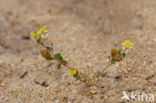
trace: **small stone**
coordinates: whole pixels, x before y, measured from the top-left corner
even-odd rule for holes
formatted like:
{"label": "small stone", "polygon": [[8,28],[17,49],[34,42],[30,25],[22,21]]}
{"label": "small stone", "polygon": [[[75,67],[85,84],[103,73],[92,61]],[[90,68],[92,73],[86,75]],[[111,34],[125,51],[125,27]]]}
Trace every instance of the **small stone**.
{"label": "small stone", "polygon": [[109,98],[107,97],[104,98],[104,99],[106,102],[107,103],[109,102]]}
{"label": "small stone", "polygon": [[149,61],[150,65],[152,62],[153,61]]}
{"label": "small stone", "polygon": [[92,95],[96,94],[98,92],[94,89],[91,89],[90,92]]}
{"label": "small stone", "polygon": [[61,89],[60,88],[56,88],[55,91],[56,92],[61,92]]}
{"label": "small stone", "polygon": [[4,87],[5,85],[6,84],[2,83],[1,82],[0,87]]}
{"label": "small stone", "polygon": [[94,99],[94,96],[91,96],[91,99]]}
{"label": "small stone", "polygon": [[51,91],[55,91],[53,90],[56,88],[52,87],[50,89]]}
{"label": "small stone", "polygon": [[101,96],[100,99],[104,99],[104,96]]}
{"label": "small stone", "polygon": [[101,86],[101,88],[105,88],[105,86]]}
{"label": "small stone", "polygon": [[3,66],[6,62],[1,60],[0,61],[0,66]]}
{"label": "small stone", "polygon": [[58,11],[53,11],[52,14],[57,15],[61,12]]}
{"label": "small stone", "polygon": [[127,68],[128,72],[129,71],[133,70],[131,68]]}

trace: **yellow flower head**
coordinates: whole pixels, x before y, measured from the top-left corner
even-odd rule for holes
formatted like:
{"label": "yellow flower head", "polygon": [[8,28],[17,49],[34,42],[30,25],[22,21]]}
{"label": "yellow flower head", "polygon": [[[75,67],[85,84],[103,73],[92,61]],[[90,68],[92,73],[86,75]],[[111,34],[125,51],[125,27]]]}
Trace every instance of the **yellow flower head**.
{"label": "yellow flower head", "polygon": [[70,70],[69,73],[70,76],[76,76],[78,73],[77,69],[73,68],[75,69]]}
{"label": "yellow flower head", "polygon": [[125,40],[125,41],[122,45],[127,48],[132,48],[133,43],[130,42],[130,40]]}
{"label": "yellow flower head", "polygon": [[34,37],[36,37],[40,34],[38,32],[34,31],[32,33],[31,31],[31,35]]}
{"label": "yellow flower head", "polygon": [[45,34],[46,32],[47,34],[46,27],[46,26],[42,27],[41,26],[39,33]]}

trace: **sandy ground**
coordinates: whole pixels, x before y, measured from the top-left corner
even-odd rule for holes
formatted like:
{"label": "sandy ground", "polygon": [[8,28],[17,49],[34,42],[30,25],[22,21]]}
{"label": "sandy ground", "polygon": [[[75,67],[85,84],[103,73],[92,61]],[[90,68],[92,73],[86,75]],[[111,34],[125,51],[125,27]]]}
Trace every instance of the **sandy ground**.
{"label": "sandy ground", "polygon": [[[156,0],[0,0],[0,83],[5,85],[0,87],[0,103],[130,103],[133,101],[123,100],[120,98],[123,96],[122,91],[126,91],[127,93],[136,92],[156,93],[156,36]],[[49,32],[49,40],[54,43],[55,52],[61,52],[64,58],[68,61],[71,66],[78,68],[79,71],[88,75],[94,74],[97,70],[101,70],[106,66],[108,62],[107,58],[110,54],[110,50],[113,48],[120,48],[123,41],[127,39],[131,40],[134,44],[133,48],[129,53],[126,59],[117,65],[114,65],[107,70],[105,75],[101,76],[98,80],[94,81],[89,87],[83,83],[74,81],[74,78],[68,76],[68,68],[64,67],[60,70],[56,69],[57,62],[50,62],[41,57],[39,51],[41,48],[30,35],[30,31],[39,29],[39,27],[46,25]],[[29,72],[21,79],[20,77],[25,71]],[[47,83],[47,87],[41,86],[44,81]],[[96,93],[91,94],[92,89]],[[150,103],[146,101],[143,103]]]}

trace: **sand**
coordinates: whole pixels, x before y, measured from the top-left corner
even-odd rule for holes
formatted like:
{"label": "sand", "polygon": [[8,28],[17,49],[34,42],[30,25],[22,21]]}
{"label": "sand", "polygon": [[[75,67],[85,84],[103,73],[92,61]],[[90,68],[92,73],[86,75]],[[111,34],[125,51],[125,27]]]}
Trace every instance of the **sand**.
{"label": "sand", "polygon": [[[154,0],[0,0],[0,85],[0,103],[132,103],[132,101],[120,98],[123,96],[123,91],[129,94],[132,92],[140,93],[144,92],[148,94],[156,94],[156,45],[156,1]],[[120,48],[122,43],[123,42],[128,39],[134,43],[134,47],[129,52],[126,58],[118,64],[112,66],[105,71],[105,75],[101,76],[96,80],[92,82],[89,86],[84,83],[77,81],[68,75],[69,68],[63,67],[59,70],[56,69],[57,62],[45,60],[40,54],[40,49],[43,48],[36,43],[34,38],[30,37],[30,32],[33,30],[37,30],[42,26],[46,26],[49,34],[49,41],[53,42],[54,46],[54,53],[61,52],[62,56],[68,61],[69,65],[76,68],[81,72],[88,75],[93,75],[96,71],[101,70],[108,64],[108,57],[112,48]],[[149,101],[144,101],[145,103],[149,103]],[[25,72],[25,76],[21,77]]]}

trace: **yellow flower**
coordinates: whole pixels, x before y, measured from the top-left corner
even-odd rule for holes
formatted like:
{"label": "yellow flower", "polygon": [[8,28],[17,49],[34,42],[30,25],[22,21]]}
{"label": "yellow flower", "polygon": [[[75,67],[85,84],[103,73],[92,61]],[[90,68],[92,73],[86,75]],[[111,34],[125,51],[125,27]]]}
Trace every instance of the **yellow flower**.
{"label": "yellow flower", "polygon": [[39,33],[45,34],[47,31],[46,30],[46,26],[42,27],[41,26]]}
{"label": "yellow flower", "polygon": [[31,31],[31,35],[34,37],[36,37],[40,34],[38,32],[34,31],[32,33]]}
{"label": "yellow flower", "polygon": [[69,75],[72,76],[76,76],[78,73],[77,69],[75,68],[71,70],[70,69]]}
{"label": "yellow flower", "polygon": [[130,42],[130,40],[125,40],[125,41],[122,45],[127,48],[132,48],[133,43]]}

